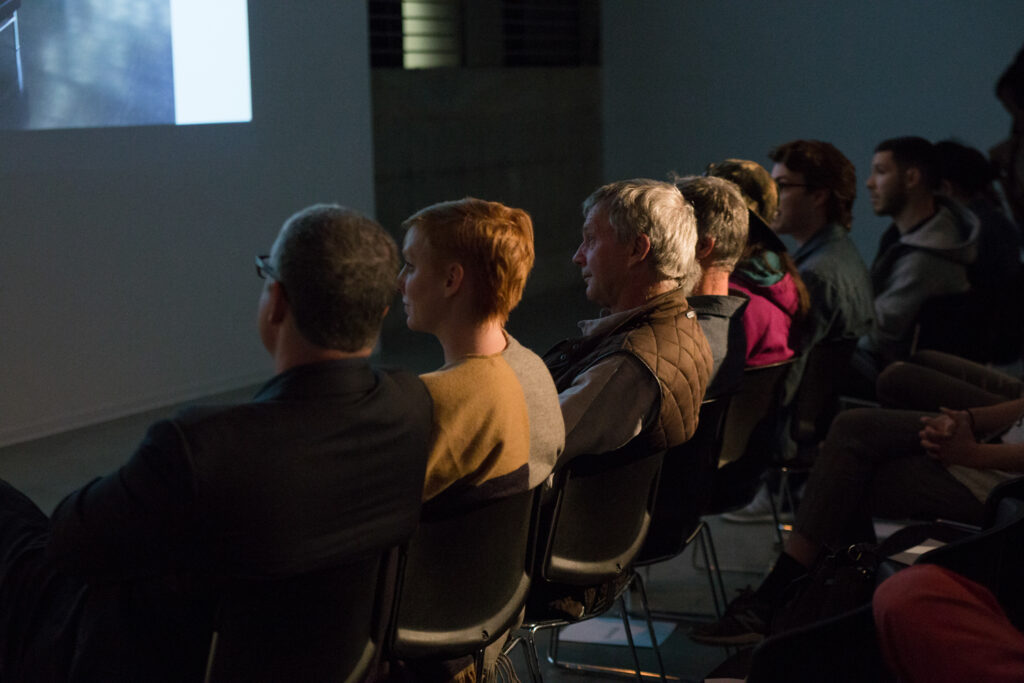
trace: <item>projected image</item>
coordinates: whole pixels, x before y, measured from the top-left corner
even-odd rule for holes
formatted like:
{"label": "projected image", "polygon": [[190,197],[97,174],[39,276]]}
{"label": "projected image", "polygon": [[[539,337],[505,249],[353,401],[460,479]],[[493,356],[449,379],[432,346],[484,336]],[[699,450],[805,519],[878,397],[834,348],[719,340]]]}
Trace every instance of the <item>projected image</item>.
{"label": "projected image", "polygon": [[20,130],[244,122],[252,120],[246,0],[0,0],[0,128]]}

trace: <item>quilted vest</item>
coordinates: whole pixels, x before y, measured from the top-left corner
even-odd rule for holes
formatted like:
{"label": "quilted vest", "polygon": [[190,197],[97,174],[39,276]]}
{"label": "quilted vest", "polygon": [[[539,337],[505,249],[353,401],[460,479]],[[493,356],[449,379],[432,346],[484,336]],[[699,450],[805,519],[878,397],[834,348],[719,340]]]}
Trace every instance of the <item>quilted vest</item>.
{"label": "quilted vest", "polygon": [[[569,387],[578,375],[603,358],[614,353],[629,353],[638,359],[658,380],[661,391],[661,399],[657,424],[645,434],[652,449],[660,450],[678,445],[688,440],[695,431],[699,412],[713,364],[711,352],[697,319],[695,311],[690,308],[681,289],[676,289],[648,301],[608,334],[567,340],[556,345],[544,357],[559,392]],[[609,419],[614,419],[613,406],[609,410]]]}

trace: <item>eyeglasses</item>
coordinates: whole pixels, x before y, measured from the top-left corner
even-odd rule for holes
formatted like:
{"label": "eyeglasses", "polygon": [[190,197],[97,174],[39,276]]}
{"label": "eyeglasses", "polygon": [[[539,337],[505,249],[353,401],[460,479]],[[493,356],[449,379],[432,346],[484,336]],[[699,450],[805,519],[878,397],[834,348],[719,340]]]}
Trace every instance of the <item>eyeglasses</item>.
{"label": "eyeglasses", "polygon": [[780,194],[786,189],[792,187],[800,187],[813,188],[817,186],[807,183],[793,183],[782,181],[776,181],[776,186]]}
{"label": "eyeglasses", "polygon": [[275,268],[268,263],[270,256],[268,255],[256,255],[255,260],[256,274],[261,279],[265,279],[268,277],[275,281],[280,282],[281,280]]}

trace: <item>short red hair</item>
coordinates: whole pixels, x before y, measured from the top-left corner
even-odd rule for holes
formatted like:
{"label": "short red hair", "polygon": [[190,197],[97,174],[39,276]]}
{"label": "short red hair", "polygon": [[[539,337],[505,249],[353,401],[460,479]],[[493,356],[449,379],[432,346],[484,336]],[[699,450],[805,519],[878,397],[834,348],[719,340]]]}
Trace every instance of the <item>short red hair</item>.
{"label": "short red hair", "polygon": [[480,321],[497,318],[504,324],[512,310],[520,301],[535,258],[532,220],[525,211],[505,206],[500,203],[468,197],[460,200],[439,203],[422,209],[402,223],[406,231],[415,227],[440,257],[459,261],[473,285],[474,310]]}

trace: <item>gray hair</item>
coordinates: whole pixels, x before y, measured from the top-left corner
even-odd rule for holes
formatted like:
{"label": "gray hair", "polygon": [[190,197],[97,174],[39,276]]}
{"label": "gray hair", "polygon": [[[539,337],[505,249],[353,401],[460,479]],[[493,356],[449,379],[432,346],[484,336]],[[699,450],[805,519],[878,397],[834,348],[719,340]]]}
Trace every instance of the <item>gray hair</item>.
{"label": "gray hair", "polygon": [[714,239],[714,245],[710,254],[711,264],[715,267],[731,272],[742,255],[746,246],[749,226],[749,212],[745,199],[735,183],[719,177],[688,176],[675,179],[675,184],[695,209],[698,239]]}
{"label": "gray hair", "polygon": [[650,257],[656,276],[662,280],[675,280],[685,287],[695,284],[695,250],[697,238],[696,224],[693,208],[673,184],[647,179],[635,179],[607,184],[597,189],[583,203],[584,217],[596,206],[600,206],[606,213],[607,218],[620,243],[630,242],[643,233],[650,241]]}
{"label": "gray hair", "polygon": [[396,293],[399,259],[397,246],[389,234],[375,221],[353,210],[337,205],[318,204],[299,211],[286,221],[272,249],[271,262],[276,268],[299,332],[310,342],[319,347],[353,352],[372,346],[379,335],[383,318]]}

